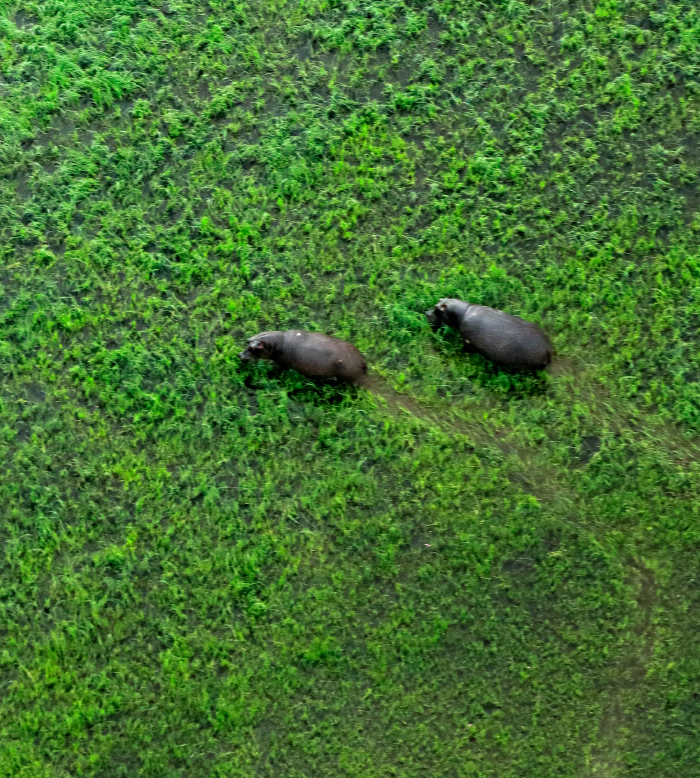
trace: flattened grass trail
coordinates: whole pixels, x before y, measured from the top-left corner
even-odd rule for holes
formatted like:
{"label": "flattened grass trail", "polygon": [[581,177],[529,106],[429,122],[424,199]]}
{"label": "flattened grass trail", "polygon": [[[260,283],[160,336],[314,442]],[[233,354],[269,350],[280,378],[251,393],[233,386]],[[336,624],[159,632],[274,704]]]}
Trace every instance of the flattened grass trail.
{"label": "flattened grass trail", "polygon": [[[17,777],[407,778],[700,777],[700,189],[700,12],[696,2],[461,0],[278,0],[227,2],[70,0],[15,4],[0,0],[0,521],[4,552],[0,580],[0,776]],[[497,307],[540,323],[552,336],[558,359],[542,376],[513,376],[464,351],[454,333],[430,330],[422,312],[447,295]],[[267,364],[242,365],[235,355],[256,331],[295,327],[323,331],[357,343],[372,367],[371,390],[316,384]]]}

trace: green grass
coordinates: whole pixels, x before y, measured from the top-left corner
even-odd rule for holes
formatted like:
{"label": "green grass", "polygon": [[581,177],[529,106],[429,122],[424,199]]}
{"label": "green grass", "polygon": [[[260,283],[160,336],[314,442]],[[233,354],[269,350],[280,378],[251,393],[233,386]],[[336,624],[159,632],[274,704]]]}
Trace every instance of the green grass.
{"label": "green grass", "polygon": [[[9,4],[0,0],[0,531],[5,551],[0,578],[0,776],[48,778],[75,776],[509,778],[700,777],[700,383],[700,12],[696,3],[643,0],[287,0],[158,4],[113,0]],[[539,322],[552,336],[558,358],[544,377],[512,376],[463,351],[454,333],[431,331],[421,312],[445,295],[493,305]],[[357,343],[377,376],[376,391],[318,385],[267,364],[242,365],[235,357],[249,335],[289,326],[329,332]]]}

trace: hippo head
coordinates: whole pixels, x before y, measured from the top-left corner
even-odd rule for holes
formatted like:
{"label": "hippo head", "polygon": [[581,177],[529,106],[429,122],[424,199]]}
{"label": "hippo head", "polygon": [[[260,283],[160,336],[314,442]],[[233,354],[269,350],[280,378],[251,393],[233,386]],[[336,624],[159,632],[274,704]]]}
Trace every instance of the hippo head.
{"label": "hippo head", "polygon": [[425,312],[426,318],[431,326],[436,327],[453,324],[452,319],[457,312],[456,308],[460,308],[465,305],[461,301],[450,298],[442,298],[434,307]]}
{"label": "hippo head", "polygon": [[283,333],[276,331],[270,331],[261,333],[248,339],[248,345],[246,349],[238,354],[239,358],[243,361],[265,358],[271,359],[280,343]]}

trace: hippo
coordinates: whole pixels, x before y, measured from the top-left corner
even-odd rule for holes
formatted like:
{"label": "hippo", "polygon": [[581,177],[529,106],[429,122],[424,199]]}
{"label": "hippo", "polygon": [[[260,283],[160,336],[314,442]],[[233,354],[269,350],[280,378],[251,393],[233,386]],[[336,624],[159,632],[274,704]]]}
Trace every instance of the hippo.
{"label": "hippo", "polygon": [[263,332],[249,339],[247,348],[238,355],[243,361],[262,358],[268,359],[284,367],[293,368],[308,378],[336,378],[351,382],[359,382],[367,374],[367,365],[363,356],[355,346],[344,341],[323,334],[299,330]]}
{"label": "hippo", "polygon": [[443,298],[425,314],[430,324],[434,326],[447,325],[458,330],[464,340],[472,349],[501,367],[513,370],[536,370],[545,368],[552,361],[553,349],[549,338],[538,326],[519,317],[489,307],[451,298]]}

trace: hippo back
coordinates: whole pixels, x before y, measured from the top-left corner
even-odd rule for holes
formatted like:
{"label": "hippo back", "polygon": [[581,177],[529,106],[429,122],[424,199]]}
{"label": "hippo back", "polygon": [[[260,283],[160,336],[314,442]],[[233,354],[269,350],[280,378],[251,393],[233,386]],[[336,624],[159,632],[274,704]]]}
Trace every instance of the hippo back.
{"label": "hippo back", "polygon": [[552,347],[548,337],[538,326],[519,317],[481,305],[469,305],[460,322],[460,334],[481,354],[501,366],[514,369],[530,368],[535,369],[546,367],[552,360]]}
{"label": "hippo back", "polygon": [[323,334],[290,329],[284,333],[284,342],[276,357],[276,361],[285,366],[296,370],[309,377],[316,378],[330,378],[335,377],[351,381],[356,380],[366,373],[367,369],[365,359],[356,347],[343,341]]}

